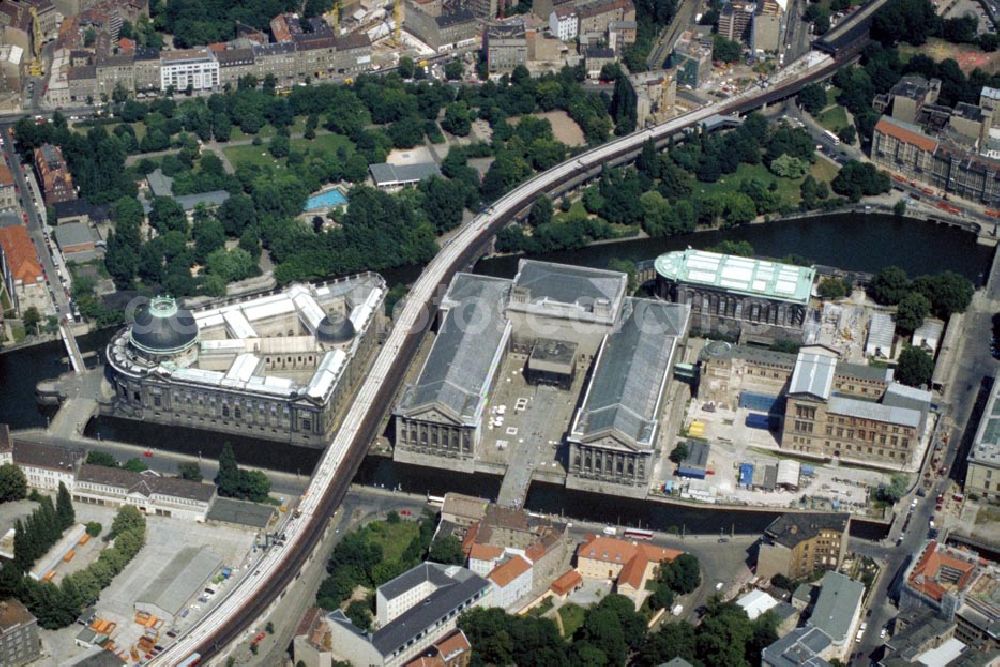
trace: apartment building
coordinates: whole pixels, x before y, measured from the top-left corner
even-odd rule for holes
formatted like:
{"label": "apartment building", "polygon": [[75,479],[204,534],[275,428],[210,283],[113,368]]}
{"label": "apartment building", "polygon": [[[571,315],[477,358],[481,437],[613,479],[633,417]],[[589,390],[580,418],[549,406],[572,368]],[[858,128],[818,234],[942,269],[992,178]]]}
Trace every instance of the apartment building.
{"label": "apartment building", "polygon": [[645,586],[654,576],[661,563],[672,561],[684,552],[658,547],[654,545],[604,536],[592,536],[579,546],[577,553],[577,570],[583,579],[598,580],[611,580],[615,582],[616,592],[629,598],[638,610],[650,592]]}
{"label": "apartment building", "polygon": [[473,44],[480,39],[480,21],[470,8],[462,7],[448,13],[433,15],[426,12],[423,5],[409,3],[404,16],[404,28],[437,52],[445,52],[469,44]]}
{"label": "apartment building", "polygon": [[239,80],[246,75],[254,73],[255,65],[254,52],[251,47],[227,49],[214,52],[219,65],[219,77],[220,85],[224,86],[228,84],[232,87],[236,87]]}
{"label": "apartment building", "polygon": [[48,312],[52,306],[41,265],[38,260],[34,245],[24,225],[14,224],[0,229],[0,267],[6,291],[16,312],[21,314],[26,308],[35,307],[41,312]]}
{"label": "apartment building", "polygon": [[17,189],[13,175],[9,167],[4,163],[0,163],[0,210],[7,210],[19,207]]}
{"label": "apartment building", "polygon": [[576,7],[568,3],[557,6],[553,9],[549,16],[549,28],[550,34],[563,41],[568,41],[576,38],[579,32],[579,18]]}
{"label": "apartment building", "polygon": [[20,601],[13,597],[0,601],[0,663],[8,667],[19,667],[33,662],[41,657],[41,643],[38,630],[37,620]]}
{"label": "apartment building", "polygon": [[491,74],[498,74],[509,73],[517,67],[525,65],[527,61],[528,47],[524,23],[520,21],[506,23],[494,23],[489,25],[483,33],[484,46],[487,56],[488,69]]}
{"label": "apartment building", "polygon": [[53,205],[57,203],[77,199],[77,194],[72,178],[60,147],[52,144],[44,144],[34,149],[34,166],[46,205]]}
{"label": "apartment building", "polygon": [[751,2],[729,2],[723,5],[719,15],[718,34],[727,39],[747,44],[750,36],[750,30],[756,8],[755,4]]}
{"label": "apartment building", "polygon": [[214,53],[206,48],[195,48],[190,49],[162,52],[160,59],[160,87],[161,91],[172,90],[182,92],[190,88],[197,91],[217,89],[220,85],[219,63]]}
{"label": "apartment building", "polygon": [[43,491],[56,491],[61,481],[68,490],[72,489],[76,473],[85,455],[83,450],[65,448],[37,443],[31,443],[12,438],[8,440],[10,447],[5,450],[0,450],[0,463],[12,463],[21,468],[25,475],[29,487]]}
{"label": "apartment building", "polygon": [[835,570],[840,566],[846,553],[849,531],[850,513],[788,513],[778,518],[765,529],[759,548],[756,574],[760,579],[769,580],[778,573],[794,580],[807,578],[818,570]]}
{"label": "apartment building", "polygon": [[579,19],[578,33],[581,37],[581,41],[589,42],[594,38],[599,39],[607,36],[611,23],[617,21],[636,21],[635,8],[631,0],[594,0],[576,6]]}

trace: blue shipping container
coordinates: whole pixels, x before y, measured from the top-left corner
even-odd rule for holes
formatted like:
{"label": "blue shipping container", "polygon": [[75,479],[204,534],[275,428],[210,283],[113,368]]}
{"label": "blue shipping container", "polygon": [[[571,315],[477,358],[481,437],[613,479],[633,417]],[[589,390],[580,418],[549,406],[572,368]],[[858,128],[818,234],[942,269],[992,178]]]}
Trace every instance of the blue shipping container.
{"label": "blue shipping container", "polygon": [[800,466],[800,474],[803,476],[812,477],[814,474],[814,467],[811,465],[806,465],[804,464]]}
{"label": "blue shipping container", "polygon": [[752,481],[754,466],[750,463],[742,463],[739,468],[739,474],[738,485],[741,487],[749,487]]}

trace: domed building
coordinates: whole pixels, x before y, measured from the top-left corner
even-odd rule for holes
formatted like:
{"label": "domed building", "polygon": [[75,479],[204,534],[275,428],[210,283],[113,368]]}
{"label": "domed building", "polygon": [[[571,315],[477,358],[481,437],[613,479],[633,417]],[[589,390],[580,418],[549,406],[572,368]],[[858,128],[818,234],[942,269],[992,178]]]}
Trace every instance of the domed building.
{"label": "domed building", "polygon": [[147,305],[138,309],[132,318],[129,329],[129,343],[137,353],[151,360],[174,359],[187,353],[194,348],[198,340],[198,327],[190,310],[179,308],[175,300],[168,296],[159,296],[150,300]]}
{"label": "domed building", "polygon": [[183,308],[170,296],[157,296],[134,310],[127,325],[108,343],[107,354],[115,396],[104,412],[117,416],[180,426],[235,433],[313,447],[325,447],[338,423],[340,412],[365,367],[387,322],[382,309],[387,287],[380,276],[370,273],[317,285],[294,284],[281,291],[193,311]]}

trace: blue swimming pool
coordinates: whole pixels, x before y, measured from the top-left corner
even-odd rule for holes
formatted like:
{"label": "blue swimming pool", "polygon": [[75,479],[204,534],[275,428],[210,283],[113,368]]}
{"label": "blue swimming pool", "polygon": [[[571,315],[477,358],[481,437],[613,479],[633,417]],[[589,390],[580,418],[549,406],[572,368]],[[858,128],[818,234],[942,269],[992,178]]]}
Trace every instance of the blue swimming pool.
{"label": "blue swimming pool", "polygon": [[333,207],[347,203],[347,199],[340,190],[334,188],[323,192],[312,195],[307,199],[305,210],[310,211],[323,208]]}

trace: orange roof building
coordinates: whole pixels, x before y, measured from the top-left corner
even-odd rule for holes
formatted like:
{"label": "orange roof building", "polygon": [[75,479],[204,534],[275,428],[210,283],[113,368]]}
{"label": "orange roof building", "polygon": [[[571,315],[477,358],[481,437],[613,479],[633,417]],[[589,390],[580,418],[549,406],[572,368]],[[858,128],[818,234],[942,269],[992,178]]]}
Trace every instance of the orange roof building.
{"label": "orange roof building", "polygon": [[892,137],[903,143],[915,146],[921,150],[933,152],[937,148],[938,142],[925,134],[917,127],[903,121],[887,116],[882,116],[876,125],[875,130]]}
{"label": "orange roof building", "polygon": [[554,594],[563,598],[583,583],[582,577],[578,571],[574,569],[570,569],[558,578],[552,583],[550,588]]}
{"label": "orange roof building", "polygon": [[16,208],[18,205],[18,194],[14,178],[12,172],[3,161],[0,161],[0,210]]}
{"label": "orange roof building", "polygon": [[36,254],[35,248],[24,225],[16,224],[0,229],[0,248],[3,254],[2,265],[4,280],[10,294],[21,294],[24,289],[43,281],[43,271]]}
{"label": "orange roof building", "polygon": [[604,536],[590,536],[579,548],[577,554],[577,569],[583,578],[610,580],[615,581],[618,592],[631,598],[638,609],[646,595],[645,584],[653,575],[660,563],[672,561],[684,552],[678,550],[659,547],[653,544],[641,543]]}
{"label": "orange roof building", "polygon": [[493,569],[487,577],[493,585],[494,604],[505,609],[511,609],[517,602],[530,594],[533,584],[532,564],[520,555],[515,555]]}
{"label": "orange roof building", "polygon": [[955,594],[965,589],[975,575],[979,561],[976,555],[948,548],[932,539],[927,545],[907,577],[907,584],[912,590],[938,604],[950,593]]}
{"label": "orange roof building", "polygon": [[471,645],[461,629],[456,629],[433,644],[420,656],[406,663],[403,667],[466,667],[471,661]]}

